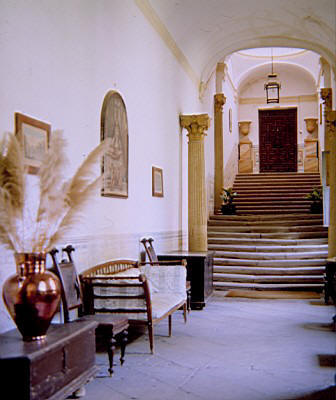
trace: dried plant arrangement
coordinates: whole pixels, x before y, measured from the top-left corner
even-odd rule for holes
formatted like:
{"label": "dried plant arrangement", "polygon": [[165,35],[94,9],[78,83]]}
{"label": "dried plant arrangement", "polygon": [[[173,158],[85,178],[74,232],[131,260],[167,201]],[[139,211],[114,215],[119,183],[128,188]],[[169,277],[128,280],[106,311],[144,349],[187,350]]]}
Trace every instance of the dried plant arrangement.
{"label": "dried plant arrangement", "polygon": [[37,177],[38,195],[30,196],[32,191],[28,184],[24,166],[24,158],[21,144],[15,135],[8,132],[0,143],[0,242],[13,252],[48,252],[78,220],[82,209],[97,191],[100,186],[102,177],[95,174],[94,167],[101,158],[106,150],[109,140],[105,140],[92,151],[81,164],[71,179],[65,180],[62,174],[66,160],[64,152],[65,142],[61,131],[55,131],[52,135],[49,148],[45,155]]}

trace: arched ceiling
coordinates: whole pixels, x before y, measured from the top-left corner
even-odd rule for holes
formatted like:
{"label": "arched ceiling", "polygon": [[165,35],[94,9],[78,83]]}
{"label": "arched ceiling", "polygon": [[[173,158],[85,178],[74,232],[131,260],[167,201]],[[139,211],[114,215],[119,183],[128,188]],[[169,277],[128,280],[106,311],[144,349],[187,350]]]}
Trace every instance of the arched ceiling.
{"label": "arched ceiling", "polygon": [[248,0],[244,1],[230,0],[140,0],[150,4],[202,82],[206,82],[217,63],[224,60],[230,54],[243,49],[262,47],[293,47],[311,50],[323,56],[330,64],[335,72],[336,56],[336,0]]}
{"label": "arched ceiling", "polygon": [[295,76],[299,79],[304,79],[311,87],[311,91],[317,90],[319,84],[320,74],[320,56],[313,52],[300,49],[276,48],[258,48],[240,52],[233,53],[227,60],[228,65],[230,65],[231,78],[235,87],[239,92],[247,82],[257,80],[262,78],[266,81],[267,75],[272,71],[271,54],[274,55],[273,60],[274,72],[284,77],[289,73]]}
{"label": "arched ceiling", "polygon": [[[303,68],[295,64],[283,63],[274,63],[274,71],[279,75],[291,73],[292,76],[298,76],[299,79],[305,80],[310,83],[312,91],[316,89],[316,82],[313,76],[310,71]],[[242,90],[246,84],[252,81],[262,79],[266,80],[267,75],[270,71],[270,64],[260,64],[254,68],[246,71],[246,73],[240,77],[237,89]]]}

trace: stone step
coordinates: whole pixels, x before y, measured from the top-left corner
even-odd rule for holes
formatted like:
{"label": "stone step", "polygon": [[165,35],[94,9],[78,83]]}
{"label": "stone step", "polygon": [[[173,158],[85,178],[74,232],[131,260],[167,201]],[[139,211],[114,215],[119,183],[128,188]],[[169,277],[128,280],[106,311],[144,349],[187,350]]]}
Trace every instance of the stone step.
{"label": "stone step", "polygon": [[311,252],[328,251],[328,244],[316,245],[299,245],[295,246],[285,245],[270,245],[266,246],[258,245],[257,246],[238,244],[225,244],[221,245],[217,244],[209,244],[209,250],[216,251],[217,256],[223,252],[252,252],[261,253],[265,252],[280,253],[285,252],[290,253],[307,252]]}
{"label": "stone step", "polygon": [[[313,214],[318,216],[320,218],[315,218],[297,219],[299,218],[287,219],[285,216],[282,220],[279,215],[279,219],[250,220],[246,219],[224,219],[226,218],[218,219],[209,219],[208,225],[209,227],[214,226],[228,226],[226,225],[233,226],[303,226],[322,225],[322,221],[321,214]],[[246,217],[244,214],[242,217]],[[237,217],[240,217],[238,214]]]}
{"label": "stone step", "polygon": [[323,219],[320,215],[308,213],[301,213],[297,214],[289,214],[280,216],[276,214],[272,215],[251,215],[247,216],[231,215],[225,215],[221,214],[211,215],[208,220],[224,220],[231,221],[235,220],[240,221],[276,221],[305,220],[319,220],[322,224]]}
{"label": "stone step", "polygon": [[317,185],[313,184],[316,182],[300,181],[291,180],[285,181],[280,181],[272,180],[268,181],[246,180],[245,182],[241,181],[235,181],[233,185],[233,189],[238,188],[253,188],[251,189],[265,188],[265,189],[269,187],[272,188],[276,187],[278,189],[282,189],[285,191],[289,191],[296,187],[300,187],[300,189],[306,189],[306,188],[310,189],[317,186],[321,187],[320,181]]}
{"label": "stone step", "polygon": [[241,184],[254,182],[259,183],[268,183],[291,184],[295,182],[298,183],[308,184],[315,185],[321,185],[321,181],[319,177],[310,178],[298,177],[300,178],[280,177],[267,177],[257,178],[252,176],[250,177],[239,178],[235,179],[234,184]]}
{"label": "stone step", "polygon": [[262,210],[268,210],[270,211],[277,212],[276,210],[281,209],[279,210],[284,210],[284,212],[292,210],[298,210],[295,212],[304,211],[309,211],[310,209],[310,204],[305,204],[300,202],[300,204],[290,204],[290,202],[284,203],[285,204],[279,203],[272,203],[274,204],[264,203],[264,204],[261,202],[257,204],[236,204],[236,207],[237,211],[242,210],[247,210],[252,211],[255,213],[257,213]]}
{"label": "stone step", "polygon": [[251,204],[256,205],[265,203],[280,204],[304,204],[309,206],[312,202],[312,201],[303,197],[294,196],[289,198],[288,196],[282,198],[276,197],[260,197],[262,196],[254,197],[247,197],[237,196],[234,200],[234,204]]}
{"label": "stone step", "polygon": [[216,251],[215,255],[216,259],[220,258],[231,259],[236,259],[267,260],[298,260],[314,258],[327,258],[328,250],[322,251],[300,252],[270,252],[272,253],[264,252],[252,252]]}
{"label": "stone step", "polygon": [[273,180],[271,179],[280,180],[303,180],[316,181],[320,181],[320,175],[319,173],[315,174],[304,174],[296,173],[290,174],[282,173],[284,174],[268,173],[269,174],[263,173],[260,173],[256,174],[237,174],[235,180],[235,181],[246,180]]}
{"label": "stone step", "polygon": [[323,231],[307,232],[285,232],[267,233],[263,232],[259,233],[243,232],[232,232],[228,230],[227,231],[213,230],[212,231],[208,230],[208,238],[244,238],[255,239],[259,238],[264,239],[303,239],[324,238],[328,238],[328,231],[325,227]]}
{"label": "stone step", "polygon": [[265,267],[261,267],[231,266],[220,266],[214,265],[214,274],[236,274],[259,275],[315,275],[322,276],[325,272],[325,267],[321,266],[303,267],[275,267],[269,268]]}
{"label": "stone step", "polygon": [[[305,210],[303,208],[299,209],[298,208],[288,209],[283,209],[274,207],[273,209],[261,209],[257,211],[259,212],[257,213],[266,215],[268,214],[272,214],[275,212],[277,212],[279,214],[284,214],[291,211],[296,212],[302,211],[308,211],[308,208]],[[248,210],[250,209],[244,210],[244,209],[237,211],[238,216],[239,215],[251,215],[254,213],[252,209]]]}
{"label": "stone step", "polygon": [[253,259],[224,258],[217,258],[217,255],[215,253],[214,264],[216,266],[235,266],[254,267],[275,268],[279,267],[283,268],[302,267],[308,267],[317,266],[324,267],[326,264],[326,257],[305,259],[294,259],[290,260],[286,259],[271,259],[271,261],[268,259],[259,259],[261,260]]}
{"label": "stone step", "polygon": [[251,245],[255,245],[264,246],[268,245],[272,246],[277,245],[289,246],[304,245],[308,246],[309,245],[328,245],[328,238],[304,239],[297,240],[293,239],[257,239],[259,238],[254,239],[244,238],[246,239],[238,238],[230,238],[232,237],[224,238],[218,238],[208,237],[208,245]]}
{"label": "stone step", "polygon": [[300,283],[306,283],[323,284],[324,282],[323,275],[281,275],[283,276],[274,275],[270,276],[266,275],[252,275],[230,274],[222,274],[214,273],[214,282],[235,282],[258,283]]}
{"label": "stone step", "polygon": [[321,218],[315,219],[309,220],[310,219],[302,220],[288,220],[284,219],[283,221],[279,220],[274,221],[274,220],[255,221],[231,220],[217,220],[213,219],[208,221],[208,227],[217,226],[312,226],[312,225],[316,226],[321,225]]}
{"label": "stone step", "polygon": [[285,191],[276,189],[266,188],[261,188],[258,190],[253,190],[245,189],[237,190],[235,200],[246,197],[247,198],[254,198],[256,199],[260,197],[279,199],[285,200],[290,198],[290,196],[294,196],[298,197],[303,200],[306,200],[305,196],[311,192],[311,188],[306,190],[300,190],[296,191],[294,188],[290,191]]}
{"label": "stone step", "polygon": [[263,172],[257,173],[238,173],[236,176],[237,178],[245,176],[253,176],[257,177],[270,176],[295,176],[293,177],[302,176],[309,176],[313,177],[320,176],[319,172]]}
{"label": "stone step", "polygon": [[226,226],[228,225],[222,226],[216,225],[214,226],[209,226],[208,230],[208,234],[221,233],[221,232],[244,233],[272,233],[295,232],[301,233],[308,232],[325,232],[329,229],[323,226],[317,225],[304,225],[300,226],[296,225],[292,226],[284,226],[262,225],[235,226]]}
{"label": "stone step", "polygon": [[314,283],[308,284],[309,283],[304,284],[280,283],[274,284],[270,284],[253,283],[253,284],[237,282],[215,282],[214,285],[214,289],[217,290],[243,289],[258,290],[278,290],[285,291],[283,290],[304,291],[319,291],[319,292],[323,290],[324,286],[323,284],[312,284]]}

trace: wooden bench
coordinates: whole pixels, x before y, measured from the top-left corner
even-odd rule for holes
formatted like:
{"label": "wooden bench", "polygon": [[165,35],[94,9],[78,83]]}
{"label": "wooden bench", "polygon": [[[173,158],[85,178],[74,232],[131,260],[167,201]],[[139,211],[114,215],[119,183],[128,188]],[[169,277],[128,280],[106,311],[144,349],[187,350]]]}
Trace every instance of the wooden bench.
{"label": "wooden bench", "polygon": [[83,272],[80,276],[83,287],[85,309],[87,313],[102,314],[111,313],[126,316],[131,326],[140,324],[147,326],[148,330],[151,354],[154,352],[154,325],[168,316],[169,330],[169,336],[171,336],[172,328],[172,313],[182,307],[185,323],[187,319],[186,272],[185,265],[154,266],[147,263],[140,264],[132,260],[113,260],[96,266]]}

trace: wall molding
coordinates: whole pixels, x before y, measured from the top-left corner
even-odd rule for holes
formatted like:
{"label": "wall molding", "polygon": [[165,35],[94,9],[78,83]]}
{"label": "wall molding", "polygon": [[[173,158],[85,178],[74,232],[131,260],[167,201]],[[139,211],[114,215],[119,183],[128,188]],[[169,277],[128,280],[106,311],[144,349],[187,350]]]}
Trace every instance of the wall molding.
{"label": "wall molding", "polygon": [[166,27],[150,4],[148,0],[134,0],[135,3],[151,25],[161,38],[175,57],[189,77],[199,90],[200,84],[200,78],[193,68],[189,62],[187,58],[179,47]]}
{"label": "wall molding", "polygon": [[[56,247],[60,250],[68,244],[72,244],[75,248],[74,259],[77,269],[79,273],[93,266],[106,261],[114,259],[123,259],[140,260],[144,249],[139,240],[143,237],[153,237],[156,252],[161,252],[180,249],[187,248],[187,240],[188,236],[187,232],[176,230],[159,232],[151,231],[147,231],[135,233],[111,234],[108,233],[104,234],[78,236],[69,234]],[[1,261],[0,278],[0,288],[2,288],[5,280],[16,272],[16,269],[13,252],[5,249],[4,246],[0,246]],[[0,333],[13,328],[13,323],[7,311],[3,302],[0,302]],[[51,256],[47,256],[47,268],[52,266]],[[62,256],[60,251],[59,260]]]}
{"label": "wall molding", "polygon": [[[278,104],[285,103],[293,103],[312,102],[318,101],[318,95],[317,93],[315,94],[308,95],[294,96],[288,96],[280,97],[280,103]],[[265,104],[265,97],[252,97],[250,98],[239,98],[239,104],[254,104],[256,105]]]}

